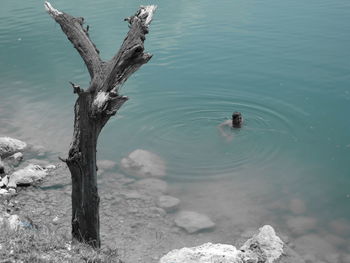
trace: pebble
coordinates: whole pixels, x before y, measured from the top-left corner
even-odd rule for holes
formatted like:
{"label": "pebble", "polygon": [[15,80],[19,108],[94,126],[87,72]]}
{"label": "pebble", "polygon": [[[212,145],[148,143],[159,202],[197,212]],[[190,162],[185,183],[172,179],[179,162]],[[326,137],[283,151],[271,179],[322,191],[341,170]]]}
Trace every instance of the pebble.
{"label": "pebble", "polygon": [[179,227],[183,228],[184,229],[189,233],[194,233],[203,230],[207,229],[211,229],[215,227],[215,223],[207,216],[206,215],[191,211],[180,211],[176,216],[175,220],[175,224]]}
{"label": "pebble", "polygon": [[161,208],[168,212],[169,212],[173,211],[177,209],[180,203],[180,200],[174,197],[167,195],[163,195],[159,197],[157,201],[157,205]]}
{"label": "pebble", "polygon": [[139,192],[135,191],[125,191],[127,192],[123,192],[122,195],[127,199],[142,199],[142,195]]}
{"label": "pebble", "polygon": [[56,217],[54,217],[52,221],[54,224],[58,224],[59,223],[59,219],[56,215]]}

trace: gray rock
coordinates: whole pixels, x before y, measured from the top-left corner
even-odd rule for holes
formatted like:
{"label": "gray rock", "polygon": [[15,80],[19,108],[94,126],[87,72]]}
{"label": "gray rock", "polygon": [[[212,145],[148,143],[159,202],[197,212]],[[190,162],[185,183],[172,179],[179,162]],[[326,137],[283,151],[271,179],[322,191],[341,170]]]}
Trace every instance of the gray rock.
{"label": "gray rock", "polygon": [[30,164],[24,168],[19,170],[15,172],[10,176],[9,181],[8,187],[16,188],[17,185],[27,185],[42,180],[47,174],[47,170],[38,165]]}
{"label": "gray rock", "polygon": [[247,261],[244,262],[262,262],[271,263],[280,258],[283,252],[283,248],[284,244],[280,238],[276,234],[273,228],[269,225],[266,225],[259,229],[259,232],[250,239],[246,241],[240,249],[246,253],[241,257]]}
{"label": "gray rock", "polygon": [[191,211],[180,211],[177,215],[175,219],[175,224],[179,227],[180,227],[184,229],[189,233],[194,233],[203,230],[211,229],[215,227],[215,223],[207,216],[206,215]]}
{"label": "gray rock", "polygon": [[317,222],[316,218],[300,216],[298,217],[291,217],[287,219],[287,225],[292,232],[297,235],[300,235],[305,234],[316,228]]}
{"label": "gray rock", "polygon": [[2,186],[7,186],[9,181],[8,176],[6,175],[2,178],[1,183],[4,185]]}
{"label": "gray rock", "polygon": [[12,155],[7,158],[6,159],[5,161],[10,165],[15,167],[18,166],[23,159],[23,154],[20,152],[18,152]]}
{"label": "gray rock", "polygon": [[166,166],[164,161],[157,155],[148,151],[139,149],[132,152],[126,157],[121,160],[121,167],[127,172],[131,175],[144,178],[151,177],[164,177],[166,174]]}
{"label": "gray rock", "polygon": [[0,156],[0,175],[5,173],[5,165],[2,160]]}
{"label": "gray rock", "polygon": [[27,145],[25,142],[15,139],[8,137],[0,137],[0,157],[5,157],[13,154],[20,151],[24,150],[27,146]]}
{"label": "gray rock", "polygon": [[165,211],[169,212],[173,211],[177,209],[180,203],[180,200],[174,197],[167,195],[163,195],[159,197],[157,201],[157,204],[161,209],[162,207]]}
{"label": "gray rock", "polygon": [[139,188],[143,190],[145,190],[151,194],[159,195],[162,194],[166,193],[168,190],[168,186],[166,182],[158,179],[153,178],[149,178],[147,179],[143,179],[136,182],[135,185]]}
{"label": "gray rock", "polygon": [[9,188],[8,190],[9,194],[14,195],[16,194],[16,190],[13,188]]}

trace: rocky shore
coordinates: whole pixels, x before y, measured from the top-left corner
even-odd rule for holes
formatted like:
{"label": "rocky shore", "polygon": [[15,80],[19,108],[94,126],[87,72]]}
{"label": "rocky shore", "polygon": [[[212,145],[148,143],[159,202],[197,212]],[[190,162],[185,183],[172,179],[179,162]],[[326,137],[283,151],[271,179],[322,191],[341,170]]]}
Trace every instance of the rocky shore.
{"label": "rocky shore", "polygon": [[[148,151],[139,149],[132,152],[118,163],[108,160],[98,160],[98,177],[101,201],[100,208],[102,246],[111,249],[117,248],[120,256],[125,263],[150,262],[168,263],[186,262],[190,263],[223,262],[241,263],[248,262],[282,262],[286,263],[311,262],[347,262],[345,256],[337,261],[324,261],[300,257],[289,247],[289,239],[284,237],[280,238],[273,228],[267,225],[243,235],[223,233],[218,230],[216,220],[196,209],[191,210],[182,208],[182,201],[164,179],[166,175],[166,163],[157,155]],[[70,196],[71,192],[70,173],[63,163],[54,163],[54,160],[47,160],[43,147],[29,146],[23,142],[12,138],[0,137],[1,176],[0,187],[0,223],[13,231],[23,230],[28,231],[46,228],[58,235],[70,237],[71,203]],[[289,222],[298,231],[301,219],[303,224],[312,225],[310,220],[302,218]],[[230,244],[212,243],[219,240],[221,236],[231,240],[239,249]],[[302,209],[302,205],[294,204],[295,210]]]}

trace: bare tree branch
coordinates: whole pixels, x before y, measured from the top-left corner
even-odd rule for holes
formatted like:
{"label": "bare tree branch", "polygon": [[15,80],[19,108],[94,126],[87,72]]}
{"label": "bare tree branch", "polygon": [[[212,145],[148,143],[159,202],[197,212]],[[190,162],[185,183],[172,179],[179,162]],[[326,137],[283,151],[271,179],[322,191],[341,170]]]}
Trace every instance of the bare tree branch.
{"label": "bare tree branch", "polygon": [[84,18],[82,17],[76,18],[66,13],[58,11],[57,9],[53,8],[49,2],[45,2],[45,9],[56,22],[61,26],[62,30],[66,35],[67,37],[72,43],[84,61],[92,78],[98,73],[102,71],[102,62],[99,56],[99,52],[93,43],[90,39],[88,34],[88,30],[83,28]]}
{"label": "bare tree branch", "polygon": [[130,29],[121,47],[118,52],[107,65],[107,77],[104,82],[102,88],[103,91],[109,91],[115,88],[117,92],[119,87],[128,79],[128,77],[144,64],[146,63],[151,59],[152,55],[148,53],[144,53],[144,44],[145,36],[148,32],[148,28],[152,20],[155,11],[157,7],[153,5],[148,6],[141,6],[134,16],[124,19],[130,23]]}

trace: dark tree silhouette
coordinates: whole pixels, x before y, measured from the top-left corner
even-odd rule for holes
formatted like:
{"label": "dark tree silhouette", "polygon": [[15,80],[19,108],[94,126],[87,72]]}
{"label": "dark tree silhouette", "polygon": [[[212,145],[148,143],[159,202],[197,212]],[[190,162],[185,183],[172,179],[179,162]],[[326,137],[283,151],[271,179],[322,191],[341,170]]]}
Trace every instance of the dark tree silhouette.
{"label": "dark tree silhouette", "polygon": [[128,78],[134,72],[151,59],[152,55],[144,51],[144,41],[155,10],[157,6],[141,6],[135,15],[125,19],[129,24],[129,31],[122,45],[116,55],[109,61],[104,61],[100,58],[98,50],[89,37],[89,26],[84,28],[84,17],[74,17],[66,13],[58,11],[49,2],[45,2],[45,8],[52,18],[60,25],[62,30],[83,59],[89,72],[91,79],[89,87],[85,90],[71,82],[73,90],[78,96],[74,109],[75,116],[73,140],[71,144],[67,159],[62,159],[68,165],[72,179],[72,233],[73,239],[89,243],[92,247],[100,247],[99,226],[99,198],[97,186],[96,146],[98,137],[103,127],[108,121],[129,98],[119,94],[119,88]]}

